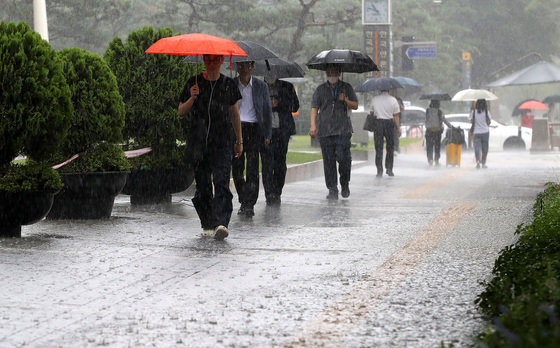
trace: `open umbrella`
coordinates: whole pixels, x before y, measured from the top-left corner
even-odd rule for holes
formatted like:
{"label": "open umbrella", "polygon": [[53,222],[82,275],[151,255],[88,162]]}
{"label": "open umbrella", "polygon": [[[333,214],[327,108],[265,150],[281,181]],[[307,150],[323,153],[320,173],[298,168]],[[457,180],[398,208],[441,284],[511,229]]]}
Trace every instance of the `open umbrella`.
{"label": "open umbrella", "polygon": [[546,105],[541,102],[534,100],[536,101],[530,100],[532,101],[527,101],[523,103],[519,106],[519,109],[532,110],[544,110],[548,109]]}
{"label": "open umbrella", "polygon": [[542,100],[543,103],[548,104],[560,103],[560,95],[550,95],[552,96],[548,96]]}
{"label": "open umbrella", "polygon": [[441,93],[437,94],[424,94],[418,99],[423,100],[433,100],[446,101],[451,100],[451,98],[449,94],[447,93]]}
{"label": "open umbrella", "polygon": [[512,116],[520,116],[526,113],[530,109],[526,109],[520,108],[521,105],[527,102],[532,101],[539,101],[535,99],[524,99],[516,105],[514,107],[512,112]]}
{"label": "open umbrella", "polygon": [[381,77],[379,78],[370,78],[366,80],[359,85],[355,88],[355,92],[359,92],[363,93],[367,92],[389,90],[399,88],[404,88],[396,79],[388,77]]}
{"label": "open umbrella", "polygon": [[420,83],[413,79],[409,77],[399,76],[394,76],[393,78],[399,82],[402,86],[420,87],[422,86]]}
{"label": "open umbrella", "polygon": [[487,87],[500,87],[518,85],[536,84],[560,82],[560,66],[548,62],[542,61],[492,82]]}
{"label": "open umbrella", "polygon": [[306,64],[309,69],[326,70],[328,65],[335,64],[341,67],[341,72],[363,73],[371,71],[380,71],[377,66],[369,56],[359,51],[355,51],[346,49],[332,49],[330,50],[326,50],[319,53],[312,57]]}
{"label": "open umbrella", "polygon": [[152,54],[164,54],[186,56],[201,56],[204,54],[231,56],[247,56],[247,54],[238,44],[231,40],[226,39],[211,35],[199,33],[186,34],[162,38],[149,47],[145,52]]}
{"label": "open umbrella", "polygon": [[253,75],[262,76],[273,76],[279,78],[291,78],[304,77],[304,70],[297,63],[288,61],[280,58],[273,58],[266,61],[256,61],[255,66],[253,70]]}
{"label": "open umbrella", "polygon": [[235,41],[243,50],[243,51],[247,53],[247,57],[242,57],[238,56],[232,57],[232,62],[251,61],[261,61],[273,58],[279,58],[276,54],[267,48],[257,43],[250,41]]}
{"label": "open umbrella", "polygon": [[479,99],[492,100],[496,100],[499,98],[494,94],[488,90],[480,89],[466,89],[458,92],[453,96],[452,101],[475,101]]}

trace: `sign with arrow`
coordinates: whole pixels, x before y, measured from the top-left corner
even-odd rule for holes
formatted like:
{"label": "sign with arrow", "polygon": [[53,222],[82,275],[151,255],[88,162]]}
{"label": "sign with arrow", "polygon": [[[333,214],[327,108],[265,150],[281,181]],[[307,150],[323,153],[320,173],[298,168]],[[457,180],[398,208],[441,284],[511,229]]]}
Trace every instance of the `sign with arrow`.
{"label": "sign with arrow", "polygon": [[406,54],[409,59],[432,59],[436,58],[437,54],[437,51],[435,46],[411,46],[406,50]]}

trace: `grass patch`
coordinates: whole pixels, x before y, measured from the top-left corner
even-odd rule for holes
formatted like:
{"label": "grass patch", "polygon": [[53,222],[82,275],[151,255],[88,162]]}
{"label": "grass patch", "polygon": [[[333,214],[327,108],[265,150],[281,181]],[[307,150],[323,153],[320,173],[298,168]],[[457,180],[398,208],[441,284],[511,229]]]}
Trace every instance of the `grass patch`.
{"label": "grass patch", "polygon": [[298,164],[311,162],[322,159],[322,155],[319,153],[294,152],[288,152],[287,155],[286,160],[287,164]]}

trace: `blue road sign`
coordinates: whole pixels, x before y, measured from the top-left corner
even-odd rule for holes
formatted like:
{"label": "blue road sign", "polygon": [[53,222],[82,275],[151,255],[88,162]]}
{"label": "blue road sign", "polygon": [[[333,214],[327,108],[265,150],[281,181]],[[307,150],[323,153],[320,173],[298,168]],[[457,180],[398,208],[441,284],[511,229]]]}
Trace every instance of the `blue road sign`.
{"label": "blue road sign", "polygon": [[415,46],[417,47],[412,46],[414,47],[409,47],[406,52],[407,57],[410,59],[431,59],[436,58],[437,52],[436,47],[434,46]]}

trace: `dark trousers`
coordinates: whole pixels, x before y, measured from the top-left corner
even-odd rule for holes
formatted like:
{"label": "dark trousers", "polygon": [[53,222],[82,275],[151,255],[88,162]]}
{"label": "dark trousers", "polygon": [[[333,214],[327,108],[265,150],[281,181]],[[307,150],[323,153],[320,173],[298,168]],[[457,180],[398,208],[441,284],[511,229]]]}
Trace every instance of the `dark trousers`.
{"label": "dark trousers", "polygon": [[425,134],[426,139],[427,157],[428,161],[433,161],[435,158],[435,161],[439,161],[440,155],[441,139],[442,135],[442,131],[434,131],[426,130],[426,136]]}
{"label": "dark trousers", "polygon": [[288,147],[290,135],[280,128],[273,128],[272,133],[272,138],[271,143],[266,152],[268,165],[263,165],[262,172],[263,184],[267,201],[271,200],[274,201],[281,197],[283,187],[285,183],[285,179],[287,170],[286,159],[286,155],[288,151]]}
{"label": "dark trousers", "polygon": [[392,171],[393,167],[394,155],[394,130],[395,124],[394,120],[377,119],[375,123],[374,137],[375,149],[376,154],[375,157],[375,162],[378,172],[383,172],[383,147],[385,141],[386,143],[386,149],[385,166],[388,171]]}
{"label": "dark trousers", "polygon": [[265,153],[267,150],[264,145],[264,138],[260,127],[258,123],[254,123],[242,122],[243,146],[244,151],[240,157],[232,159],[232,175],[238,195],[239,201],[242,205],[253,207],[257,202],[259,191],[259,155],[262,162],[262,167],[270,166],[267,161],[269,156]]}
{"label": "dark trousers", "polygon": [[338,192],[337,183],[337,161],[338,163],[338,169],[340,184],[343,186],[348,184],[350,180],[352,156],[350,150],[351,144],[350,139],[352,134],[346,134],[344,135],[338,135],[322,137],[319,138],[323,158],[323,162],[325,181],[326,185],[329,190]]}
{"label": "dark trousers", "polygon": [[232,202],[233,196],[229,188],[233,144],[229,143],[222,146],[215,146],[209,145],[195,170],[196,189],[193,201],[194,207],[201,221],[201,225],[203,229],[211,229],[221,225],[228,226],[231,216],[233,207]]}
{"label": "dark trousers", "polygon": [[481,163],[486,165],[486,161],[489,147],[489,134],[488,132],[486,133],[478,134],[474,134],[474,148],[476,161]]}

